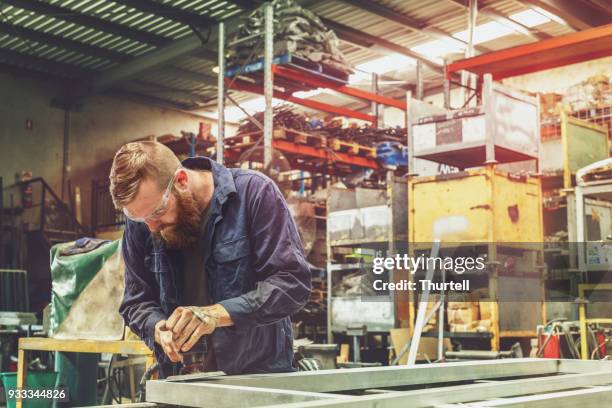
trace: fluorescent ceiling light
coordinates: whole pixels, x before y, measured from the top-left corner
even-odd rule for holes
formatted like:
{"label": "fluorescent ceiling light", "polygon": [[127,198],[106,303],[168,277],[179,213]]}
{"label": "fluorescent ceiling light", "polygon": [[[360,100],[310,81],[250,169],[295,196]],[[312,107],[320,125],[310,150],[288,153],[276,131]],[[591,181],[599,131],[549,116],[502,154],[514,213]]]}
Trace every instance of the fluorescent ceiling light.
{"label": "fluorescent ceiling light", "polygon": [[372,73],[381,74],[400,69],[416,65],[416,59],[400,54],[391,54],[386,56],[378,58],[359,64],[355,67],[355,73],[350,75],[348,82],[353,85],[364,83],[371,83]]}
{"label": "fluorescent ceiling light", "polygon": [[356,66],[356,69],[360,71],[364,71],[368,73],[374,73],[381,74],[407,66],[416,65],[416,59],[400,54],[392,54],[386,56],[365,62]]}
{"label": "fluorescent ceiling light", "polygon": [[439,57],[453,53],[465,51],[465,46],[461,43],[457,41],[451,40],[439,39],[441,40],[435,40],[424,43],[411,48],[411,50],[418,53],[428,57],[441,63],[444,61]]}
{"label": "fluorescent ceiling light", "polygon": [[523,25],[531,28],[551,21],[550,18],[532,9],[528,9],[508,16],[509,18]]}
{"label": "fluorescent ceiling light", "polygon": [[539,13],[553,21],[554,21],[560,24],[568,26],[568,24],[565,20],[554,14],[549,12],[548,11],[534,5],[533,10],[534,10]]}
{"label": "fluorescent ceiling light", "polygon": [[[493,40],[507,35],[515,33],[515,31],[508,27],[495,21],[493,21],[477,26],[474,31],[474,44],[478,44]],[[468,41],[468,30],[463,30],[463,31],[453,34],[453,38],[454,37],[463,41]]]}

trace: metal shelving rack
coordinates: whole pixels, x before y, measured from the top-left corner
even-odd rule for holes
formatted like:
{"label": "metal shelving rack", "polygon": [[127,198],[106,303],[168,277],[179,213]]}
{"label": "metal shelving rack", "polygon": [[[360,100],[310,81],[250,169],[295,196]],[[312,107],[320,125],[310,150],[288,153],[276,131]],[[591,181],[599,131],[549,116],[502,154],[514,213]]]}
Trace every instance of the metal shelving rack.
{"label": "metal shelving rack", "polygon": [[[390,106],[405,110],[406,102],[390,98],[347,85],[346,82],[328,75],[293,64],[283,64],[273,55],[274,19],[272,3],[264,3],[263,8],[265,17],[264,32],[255,36],[264,36],[264,60],[256,64],[257,68],[263,72],[263,84],[261,85],[236,78],[232,79],[227,78],[228,72],[225,59],[225,30],[223,22],[219,24],[218,63],[219,67],[218,78],[218,127],[217,150],[217,161],[223,163],[225,124],[223,113],[226,97],[226,88],[249,92],[263,95],[265,100],[265,111],[263,129],[264,168],[271,162],[273,147],[289,153],[314,157],[325,160],[335,160],[358,167],[378,168],[377,161],[354,155],[328,152],[273,139],[273,98],[282,99],[312,109],[366,121],[376,126],[378,122],[378,116],[354,110],[294,96],[293,91],[320,88],[329,89],[353,97],[371,102],[373,112],[378,112],[378,105]],[[274,90],[275,79],[281,79],[284,85],[290,85],[287,91]],[[254,37],[250,36],[233,41],[230,46]],[[244,71],[244,65],[240,71],[232,70],[232,74],[237,75]],[[373,87],[375,91],[378,85],[374,83]]]}

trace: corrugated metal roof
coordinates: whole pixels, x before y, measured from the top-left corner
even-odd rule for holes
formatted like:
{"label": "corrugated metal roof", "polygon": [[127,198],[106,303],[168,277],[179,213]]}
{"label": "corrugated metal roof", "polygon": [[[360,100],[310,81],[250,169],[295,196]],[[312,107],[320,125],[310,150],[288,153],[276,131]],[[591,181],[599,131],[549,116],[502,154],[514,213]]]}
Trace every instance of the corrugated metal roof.
{"label": "corrugated metal roof", "polygon": [[[190,36],[193,32],[185,18],[194,16],[204,21],[223,20],[245,12],[241,5],[247,1],[198,0],[4,0],[0,4],[0,63],[8,64],[66,77],[97,75],[126,62],[146,55],[167,45]],[[328,0],[317,3],[310,8],[323,17],[369,35],[409,48],[440,38],[426,31],[432,29],[452,34],[465,30],[467,25],[467,9],[459,2],[451,0],[372,0],[368,1],[418,22],[418,30],[378,15],[375,10],[368,10],[368,2]],[[216,95],[213,70],[216,62],[190,55],[172,60],[170,66],[140,73],[137,81],[127,81],[116,86],[120,90],[167,102],[182,107],[214,106]],[[340,47],[349,62],[356,65],[381,57],[392,52],[379,46],[368,49],[342,40]],[[490,0],[480,3],[484,8],[505,16],[527,10],[525,3],[517,0]],[[514,32],[479,45],[495,50],[535,41],[531,36]],[[553,20],[537,26],[538,31],[553,36],[564,35],[574,30]],[[408,67],[388,74],[396,79],[408,82],[415,81],[414,67]],[[441,76],[427,68],[424,73],[426,85],[441,81]],[[477,20],[478,26],[493,20],[482,11]],[[253,97],[248,94],[235,94],[235,99],[240,101]],[[205,37],[211,24],[204,24],[201,31]],[[206,77],[200,83],[198,74]]]}

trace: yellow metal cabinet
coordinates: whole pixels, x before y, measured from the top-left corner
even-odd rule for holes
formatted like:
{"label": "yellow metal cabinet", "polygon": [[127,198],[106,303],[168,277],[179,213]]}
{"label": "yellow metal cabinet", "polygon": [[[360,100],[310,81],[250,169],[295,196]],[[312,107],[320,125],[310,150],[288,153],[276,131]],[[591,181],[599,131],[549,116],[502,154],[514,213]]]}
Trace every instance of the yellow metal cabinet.
{"label": "yellow metal cabinet", "polygon": [[[490,167],[440,176],[412,178],[409,182],[409,241],[414,243],[431,242],[438,237],[445,242],[480,243],[530,243],[543,242],[543,232],[541,186],[539,178],[529,176],[517,177]],[[437,236],[441,230],[452,231],[444,236]]]}

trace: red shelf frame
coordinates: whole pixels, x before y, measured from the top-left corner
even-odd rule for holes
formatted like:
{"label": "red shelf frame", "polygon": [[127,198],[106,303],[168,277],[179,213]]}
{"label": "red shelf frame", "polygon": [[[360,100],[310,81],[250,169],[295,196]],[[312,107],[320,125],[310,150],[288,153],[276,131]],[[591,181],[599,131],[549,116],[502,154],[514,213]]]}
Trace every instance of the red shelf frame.
{"label": "red shelf frame", "polygon": [[446,69],[446,78],[449,79],[453,73],[464,70],[480,75],[490,73],[495,80],[544,70],[608,56],[612,56],[612,23],[602,26],[563,36],[489,53],[475,57],[459,60],[448,65]]}
{"label": "red shelf frame", "polygon": [[[274,98],[285,100],[291,102],[313,109],[335,114],[338,115],[350,117],[375,123],[376,119],[374,116],[357,111],[336,106],[317,101],[310,100],[293,96],[293,95],[275,90],[273,93]],[[261,86],[242,80],[237,79],[233,81],[226,78],[226,85],[232,89],[259,94],[263,94],[263,90]]]}
{"label": "red shelf frame", "polygon": [[[272,69],[273,75],[311,87],[318,88],[326,88],[353,97],[389,106],[395,107],[399,109],[406,110],[406,102],[386,97],[370,92],[361,89],[338,83],[323,76],[317,76],[309,71],[304,71],[297,68],[273,64]],[[291,102],[313,109],[338,115],[345,116],[375,123],[377,119],[375,116],[357,111],[332,105],[317,101],[296,97],[288,92],[275,91],[273,97]],[[240,79],[226,79],[226,84],[229,88],[259,94],[263,94],[263,87]]]}
{"label": "red shelf frame", "polygon": [[318,88],[327,88],[346,95],[397,108],[404,110],[406,109],[406,102],[397,100],[345,85],[342,85],[327,79],[310,75],[306,75],[298,70],[280,65],[273,65],[272,70],[273,74],[300,83]]}

